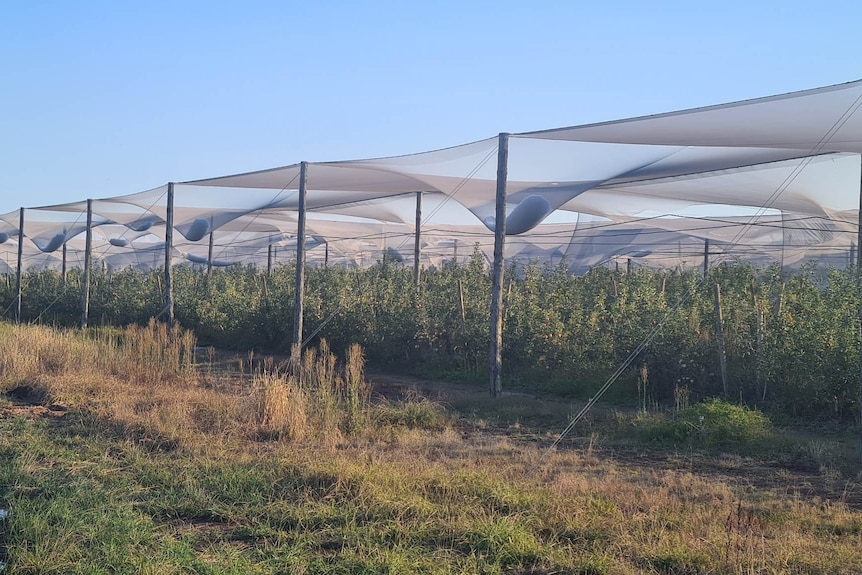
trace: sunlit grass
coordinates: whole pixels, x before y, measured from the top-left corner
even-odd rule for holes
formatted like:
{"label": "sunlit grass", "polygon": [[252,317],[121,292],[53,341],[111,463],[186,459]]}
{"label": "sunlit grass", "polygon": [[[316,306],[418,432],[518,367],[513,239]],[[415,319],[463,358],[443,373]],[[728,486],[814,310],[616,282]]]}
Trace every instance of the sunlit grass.
{"label": "sunlit grass", "polygon": [[[626,465],[601,456],[602,436],[612,443],[616,431],[632,424],[635,415],[603,413],[574,442],[558,452],[544,453],[547,443],[499,432],[520,425],[531,429],[539,420],[514,399],[498,405],[471,397],[468,410],[459,412],[414,393],[373,402],[357,348],[343,364],[324,347],[306,355],[301,373],[263,361],[244,386],[213,386],[173,359],[147,373],[141,367],[122,378],[123,362],[137,362],[146,346],[132,345],[129,338],[145,338],[171,347],[177,344],[145,330],[103,337],[31,327],[1,328],[0,345],[31,357],[3,360],[0,378],[5,389],[32,387],[32,401],[55,406],[47,418],[34,414],[0,418],[0,504],[12,512],[0,529],[10,573],[676,573],[862,573],[862,513],[840,499],[826,500],[760,489],[746,488],[688,470]],[[744,471],[748,458],[715,454],[716,464]],[[809,457],[829,463],[827,444],[808,444]],[[547,404],[546,413],[563,419],[573,406]],[[495,433],[477,431],[477,418],[496,421]],[[541,413],[539,400],[520,398]]]}

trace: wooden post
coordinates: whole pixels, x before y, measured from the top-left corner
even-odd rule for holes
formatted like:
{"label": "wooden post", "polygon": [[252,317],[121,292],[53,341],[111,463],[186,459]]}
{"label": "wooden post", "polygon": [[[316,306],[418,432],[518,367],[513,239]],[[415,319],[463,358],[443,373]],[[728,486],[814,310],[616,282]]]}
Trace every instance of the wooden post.
{"label": "wooden post", "polygon": [[269,243],[267,254],[267,276],[271,276],[272,272],[273,245]]}
{"label": "wooden post", "polygon": [[328,267],[329,253],[329,246],[328,241],[329,240],[325,241],[325,252],[324,267]]}
{"label": "wooden post", "polygon": [[62,246],[62,254],[61,277],[61,285],[64,289],[66,287],[67,273],[67,244],[65,240]]}
{"label": "wooden post", "polygon": [[466,334],[467,329],[466,322],[466,313],[464,297],[463,286],[462,280],[459,277],[458,281],[459,301],[461,318],[462,334]]}
{"label": "wooden post", "polygon": [[709,241],[707,238],[704,242],[704,249],[703,272],[703,276],[705,279],[708,275],[709,267]]}
{"label": "wooden post", "polygon": [[90,278],[92,255],[92,200],[88,198],[87,203],[86,230],[85,239],[84,266],[82,280],[82,308],[81,325],[82,329],[88,327],[89,302],[90,288]]}
{"label": "wooden post", "polygon": [[19,211],[18,247],[17,256],[16,287],[16,323],[20,323],[22,318],[22,275],[23,253],[24,231],[24,208],[22,207]]}
{"label": "wooden post", "polygon": [[214,240],[213,231],[210,231],[209,236],[208,250],[207,265],[207,270],[206,275],[209,276],[211,275],[213,266],[213,256]]}
{"label": "wooden post", "polygon": [[500,133],[498,137],[498,147],[496,193],[494,259],[493,263],[490,314],[490,392],[492,398],[499,397],[502,393],[502,355],[503,301],[504,257],[506,216],[506,196],[508,152],[508,134]]}
{"label": "wooden post", "polygon": [[859,394],[858,398],[859,402],[860,417],[859,440],[859,450],[858,457],[860,462],[862,462],[862,179],[860,179],[860,197],[856,245],[857,245],[856,256],[856,268],[857,294],[859,298],[859,303],[858,318],[860,339],[859,356]]}
{"label": "wooden post", "polygon": [[414,288],[418,294],[419,289],[420,273],[421,240],[422,206],[422,191],[416,193],[416,206],[415,219],[414,242],[414,268],[413,272]]}
{"label": "wooden post", "polygon": [[756,375],[758,383],[762,383],[762,402],[766,402],[767,392],[767,383],[768,378],[762,378],[762,359],[764,348],[764,338],[765,324],[764,309],[766,302],[760,298],[755,298],[756,311],[757,331],[756,369],[757,371]]}
{"label": "wooden post", "polygon": [[716,320],[716,337],[718,346],[720,371],[722,382],[723,396],[726,400],[728,394],[727,370],[726,363],[725,343],[723,335],[723,320],[721,304],[721,299],[720,284],[714,283],[714,296]]}
{"label": "wooden post", "polygon": [[631,258],[627,258],[626,265],[626,275],[630,275],[632,271],[632,260]]}
{"label": "wooden post", "polygon": [[173,327],[174,317],[173,280],[172,261],[173,237],[174,183],[169,182],[167,190],[167,199],[165,228],[165,250],[164,277],[165,283],[164,290],[165,311],[168,325]]}
{"label": "wooden post", "polygon": [[305,234],[306,212],[307,176],[307,162],[301,162],[300,166],[297,235],[295,289],[294,319],[293,328],[293,346],[291,352],[291,359],[298,368],[301,355],[301,349],[303,330],[304,278],[305,266]]}

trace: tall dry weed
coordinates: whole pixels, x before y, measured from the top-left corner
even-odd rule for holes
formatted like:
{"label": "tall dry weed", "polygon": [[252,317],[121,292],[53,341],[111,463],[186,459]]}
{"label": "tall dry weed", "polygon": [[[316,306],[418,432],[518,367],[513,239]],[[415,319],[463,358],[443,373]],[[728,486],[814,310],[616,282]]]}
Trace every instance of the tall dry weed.
{"label": "tall dry weed", "polygon": [[43,326],[5,325],[0,330],[0,344],[4,350],[0,357],[0,387],[7,389],[32,381],[44,374],[59,374],[91,367],[87,358],[97,354],[95,349],[59,330]]}
{"label": "tall dry weed", "polygon": [[304,351],[298,369],[292,364],[284,372],[271,365],[266,365],[255,373],[256,414],[260,433],[293,440],[303,439],[312,428],[319,438],[341,437],[341,433],[356,434],[362,432],[368,419],[370,387],[364,378],[364,355],[360,346],[354,344],[348,351],[345,363],[342,367],[324,339],[318,349],[311,348]]}
{"label": "tall dry weed", "polygon": [[194,361],[195,337],[189,332],[152,321],[148,325],[123,328],[67,331],[35,326],[0,326],[0,343],[7,352],[0,356],[0,384],[6,389],[24,384],[37,388],[49,401],[87,412],[106,429],[128,434],[131,439],[192,448],[206,444],[207,435],[219,434],[223,439],[267,436],[289,441],[303,441],[313,432],[320,439],[340,441],[342,434],[360,434],[372,418],[368,417],[370,388],[364,377],[364,358],[361,346],[353,345],[342,365],[324,340],[318,349],[305,350],[299,374],[282,369],[270,358],[249,358],[251,387],[232,391],[201,386]]}
{"label": "tall dry weed", "polygon": [[283,375],[276,370],[271,371],[264,368],[255,373],[254,380],[256,392],[256,410],[258,419],[259,431],[266,435],[271,435],[292,440],[301,440],[305,438],[308,431],[308,401],[306,393],[294,377]]}
{"label": "tall dry weed", "polygon": [[103,349],[99,357],[102,367],[116,375],[126,377],[140,383],[157,384],[196,377],[195,353],[196,337],[192,332],[183,329],[178,325],[171,327],[151,319],[146,326],[131,325],[119,330],[96,330],[93,336]]}

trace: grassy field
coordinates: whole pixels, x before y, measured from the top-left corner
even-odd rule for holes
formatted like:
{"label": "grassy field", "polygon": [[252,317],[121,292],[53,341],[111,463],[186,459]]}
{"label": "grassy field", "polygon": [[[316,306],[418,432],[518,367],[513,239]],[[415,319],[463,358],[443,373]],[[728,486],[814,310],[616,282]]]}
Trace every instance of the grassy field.
{"label": "grassy field", "polygon": [[491,402],[480,389],[364,373],[361,350],[353,347],[340,362],[325,348],[306,356],[301,369],[292,369],[269,358],[241,356],[228,360],[197,350],[190,334],[153,324],[146,328],[81,333],[0,325],[0,388],[0,506],[10,514],[0,521],[2,557],[8,573],[505,573],[822,574],[862,572],[862,480],[849,430],[775,428],[761,414],[718,403],[661,414],[601,405],[552,453],[547,448],[581,405],[557,398],[512,394]]}

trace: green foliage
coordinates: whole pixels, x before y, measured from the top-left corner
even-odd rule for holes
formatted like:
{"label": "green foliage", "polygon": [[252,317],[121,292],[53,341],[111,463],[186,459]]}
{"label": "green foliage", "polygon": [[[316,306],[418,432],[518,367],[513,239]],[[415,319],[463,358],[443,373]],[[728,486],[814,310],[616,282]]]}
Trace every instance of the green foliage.
{"label": "green foliage", "polygon": [[375,407],[375,418],[378,425],[386,425],[420,429],[442,429],[448,420],[445,410],[439,403],[431,402],[424,398],[415,398],[403,402],[385,403]]}
{"label": "green foliage", "polygon": [[633,421],[635,430],[645,438],[662,443],[687,443],[695,440],[699,446],[716,446],[751,443],[766,438],[771,430],[771,422],[763,413],[716,399],[712,399],[683,410],[671,417],[660,414],[652,415],[642,414]]}
{"label": "green foliage", "polygon": [[[574,397],[589,397],[643,341],[651,338],[612,391],[615,401],[641,404],[672,403],[681,389],[693,402],[723,395],[715,334],[714,283],[721,284],[728,377],[727,397],[774,413],[849,422],[858,415],[858,291],[853,270],[804,269],[789,276],[778,268],[760,269],[740,264],[715,266],[704,283],[698,270],[634,271],[628,274],[599,267],[575,276],[564,261],[557,265],[513,264],[506,270],[504,301],[504,386],[548,391]],[[310,345],[324,337],[340,355],[354,342],[363,347],[369,366],[402,370],[437,378],[484,382],[488,373],[488,353],[490,276],[483,255],[477,250],[465,265],[448,264],[423,270],[419,292],[413,287],[412,268],[386,258],[367,268],[316,267],[306,270],[305,334],[320,328]],[[217,268],[208,276],[191,266],[177,266],[174,278],[176,319],[194,331],[201,344],[232,349],[289,353],[293,323],[294,266],[276,266],[270,275],[252,267]],[[162,311],[162,277],[158,271],[144,273],[128,270],[113,273],[97,270],[92,275],[91,325],[144,324]],[[24,319],[72,327],[80,321],[80,272],[70,271],[64,286],[57,272],[25,273]],[[0,295],[9,315],[13,313],[14,281],[0,282]]]}

